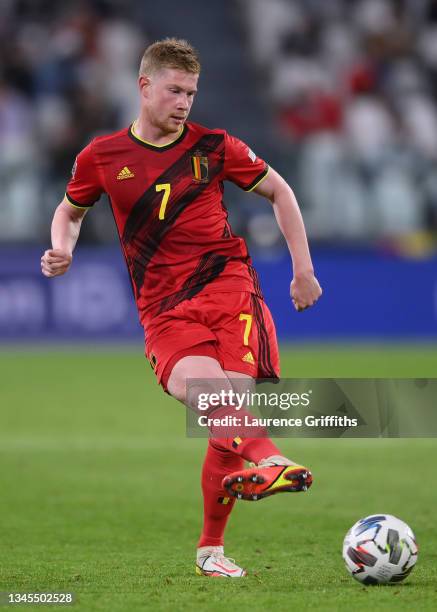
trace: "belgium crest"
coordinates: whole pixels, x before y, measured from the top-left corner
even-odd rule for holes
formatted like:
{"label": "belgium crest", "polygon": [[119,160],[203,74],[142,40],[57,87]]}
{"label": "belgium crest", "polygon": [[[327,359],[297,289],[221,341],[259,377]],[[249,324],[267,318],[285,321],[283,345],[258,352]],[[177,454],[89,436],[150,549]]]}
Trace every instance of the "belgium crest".
{"label": "belgium crest", "polygon": [[191,158],[191,163],[193,175],[193,181],[200,183],[205,183],[209,181],[208,175],[209,171],[208,166],[208,157],[203,154],[200,150],[196,150]]}

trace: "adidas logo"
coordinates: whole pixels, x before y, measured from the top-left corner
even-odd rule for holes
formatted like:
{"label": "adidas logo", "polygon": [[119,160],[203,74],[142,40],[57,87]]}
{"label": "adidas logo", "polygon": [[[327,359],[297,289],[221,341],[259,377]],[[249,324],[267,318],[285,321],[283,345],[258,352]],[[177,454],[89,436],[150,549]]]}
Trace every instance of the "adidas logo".
{"label": "adidas logo", "polygon": [[132,178],[135,176],[133,172],[132,173],[126,165],[118,174],[117,176],[117,180],[122,180]]}
{"label": "adidas logo", "polygon": [[251,351],[247,352],[242,358],[243,361],[251,364],[254,365],[254,358]]}

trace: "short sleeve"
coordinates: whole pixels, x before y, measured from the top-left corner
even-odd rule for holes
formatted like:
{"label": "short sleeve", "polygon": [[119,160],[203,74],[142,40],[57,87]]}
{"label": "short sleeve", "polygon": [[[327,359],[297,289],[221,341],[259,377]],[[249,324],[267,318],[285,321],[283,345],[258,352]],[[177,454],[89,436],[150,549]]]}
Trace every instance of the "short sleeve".
{"label": "short sleeve", "polygon": [[237,138],[225,133],[225,150],[224,179],[234,182],[238,186],[246,191],[251,191],[261,183],[267,175],[269,168],[266,162],[260,158],[243,142]]}
{"label": "short sleeve", "polygon": [[91,208],[104,191],[100,178],[91,142],[77,156],[72,169],[72,175],[66,190],[66,197],[73,206],[81,208]]}

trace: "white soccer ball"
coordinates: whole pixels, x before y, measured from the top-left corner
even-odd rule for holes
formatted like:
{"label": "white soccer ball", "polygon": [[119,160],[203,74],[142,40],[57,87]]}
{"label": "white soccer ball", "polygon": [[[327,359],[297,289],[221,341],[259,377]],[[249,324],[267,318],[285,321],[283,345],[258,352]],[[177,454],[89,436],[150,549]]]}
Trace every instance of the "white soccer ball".
{"label": "white soccer ball", "polygon": [[353,525],[346,535],[343,544],[343,557],[348,571],[355,579],[366,585],[382,584],[399,582],[406,578],[416,564],[418,552],[418,548],[414,534],[407,524],[394,516],[386,514],[378,514],[363,518]]}

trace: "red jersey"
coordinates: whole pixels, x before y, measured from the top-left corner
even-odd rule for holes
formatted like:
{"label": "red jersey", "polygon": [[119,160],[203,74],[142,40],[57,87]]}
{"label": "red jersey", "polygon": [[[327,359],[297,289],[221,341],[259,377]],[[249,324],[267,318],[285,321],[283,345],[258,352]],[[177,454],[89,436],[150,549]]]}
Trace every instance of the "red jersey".
{"label": "red jersey", "polygon": [[179,136],[171,143],[161,146],[146,142],[136,135],[132,126],[107,136],[97,137],[78,154],[65,195],[72,205],[84,208],[92,207],[104,191],[108,194],[131,279],[141,322],[146,325],[151,317],[175,307],[179,303],[200,293],[236,291],[248,291],[261,296],[259,284],[244,240],[232,233],[223,199],[223,180],[230,180],[246,191],[254,189],[267,175],[268,166],[241,141],[219,129],[211,130],[190,122],[185,124]]}

